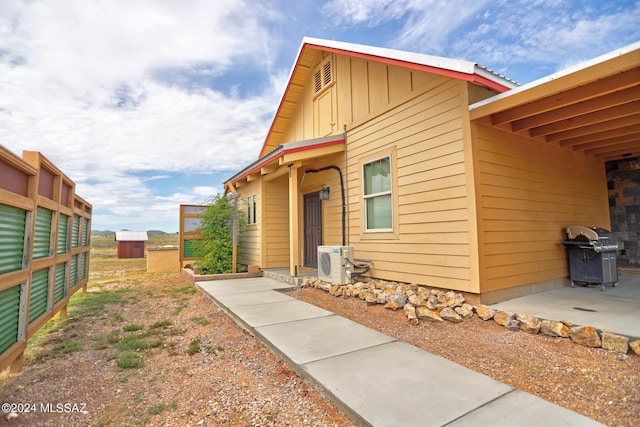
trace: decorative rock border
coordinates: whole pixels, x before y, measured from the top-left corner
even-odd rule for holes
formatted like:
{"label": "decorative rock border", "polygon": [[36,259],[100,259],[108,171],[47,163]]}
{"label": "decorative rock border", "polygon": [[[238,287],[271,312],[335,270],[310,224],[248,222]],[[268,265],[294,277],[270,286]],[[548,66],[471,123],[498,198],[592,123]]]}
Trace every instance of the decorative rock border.
{"label": "decorative rock border", "polygon": [[385,308],[393,310],[402,309],[410,324],[416,325],[422,320],[441,322],[447,321],[459,323],[475,315],[485,321],[493,320],[509,330],[570,339],[574,342],[589,347],[596,347],[625,354],[630,350],[640,356],[640,338],[630,342],[628,337],[605,331],[599,332],[594,326],[579,326],[565,320],[560,321],[541,319],[522,313],[515,313],[503,311],[497,311],[491,307],[483,304],[473,306],[465,302],[464,296],[451,290],[436,289],[416,284],[410,284],[371,279],[365,279],[352,284],[342,285],[332,284],[322,281],[315,277],[304,277],[300,283],[300,287],[312,287],[324,290],[336,297],[349,297],[358,298],[368,304],[383,304]]}

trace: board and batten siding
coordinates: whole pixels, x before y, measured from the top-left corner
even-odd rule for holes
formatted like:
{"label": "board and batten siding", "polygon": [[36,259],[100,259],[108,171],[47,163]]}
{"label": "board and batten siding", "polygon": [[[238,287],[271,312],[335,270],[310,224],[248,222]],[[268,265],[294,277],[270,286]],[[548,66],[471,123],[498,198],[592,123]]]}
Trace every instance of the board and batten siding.
{"label": "board and batten siding", "polygon": [[265,222],[264,233],[264,242],[262,248],[264,254],[263,259],[266,261],[262,264],[263,268],[272,268],[287,267],[289,263],[289,213],[288,190],[288,176],[284,175],[274,180],[265,182],[264,203],[265,212],[262,218]]}
{"label": "board and batten siding", "polygon": [[565,227],[571,225],[597,226],[610,229],[606,175],[604,165],[592,158],[566,150],[535,140],[478,123],[472,126],[475,137],[476,176],[482,293],[501,291],[507,297],[508,289],[523,285],[544,286],[545,282],[561,279],[568,276],[567,257],[561,241],[566,239]]}
{"label": "board and batten siding", "polygon": [[[356,257],[373,260],[371,274],[376,277],[465,291],[472,290],[470,267],[469,232],[469,204],[464,147],[463,110],[467,106],[465,83],[441,76],[421,74],[417,80],[421,84],[396,104],[387,104],[387,111],[377,115],[371,114],[347,132],[348,156],[349,230]],[[393,149],[395,169],[392,165],[394,204],[394,236],[363,232],[362,163],[378,153],[383,154]],[[369,81],[369,85],[376,85],[378,81]],[[362,114],[354,109],[354,116]]]}

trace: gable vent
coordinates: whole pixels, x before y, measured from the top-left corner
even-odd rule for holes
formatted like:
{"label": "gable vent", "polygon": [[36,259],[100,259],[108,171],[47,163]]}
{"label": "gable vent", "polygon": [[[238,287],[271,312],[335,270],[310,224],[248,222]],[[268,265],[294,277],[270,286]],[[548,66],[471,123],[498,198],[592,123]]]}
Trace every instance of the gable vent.
{"label": "gable vent", "polygon": [[322,76],[320,71],[318,70],[314,75],[314,90],[316,93],[320,91],[322,88]]}
{"label": "gable vent", "polygon": [[323,85],[328,85],[332,80],[331,66],[331,62],[327,62],[323,64]]}
{"label": "gable vent", "polygon": [[327,60],[318,67],[314,73],[314,93],[318,93],[321,91],[333,82],[332,67],[331,60]]}

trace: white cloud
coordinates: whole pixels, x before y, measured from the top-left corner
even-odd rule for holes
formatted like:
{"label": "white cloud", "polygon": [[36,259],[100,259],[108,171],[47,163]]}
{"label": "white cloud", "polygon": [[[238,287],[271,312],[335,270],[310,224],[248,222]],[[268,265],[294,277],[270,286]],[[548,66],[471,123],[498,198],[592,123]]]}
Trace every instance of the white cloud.
{"label": "white cloud", "polygon": [[[268,36],[269,22],[279,19],[277,14],[247,0],[212,2],[205,0],[180,1],[74,0],[0,1],[0,136],[0,143],[19,155],[24,150],[40,151],[77,183],[78,194],[94,204],[94,210],[109,209],[110,215],[95,215],[98,221],[121,221],[140,211],[135,206],[166,212],[166,207],[147,186],[152,179],[135,177],[134,172],[147,170],[203,172],[234,170],[255,159],[262,144],[282,87],[282,71],[273,70],[272,56],[277,49]],[[250,88],[229,90],[222,84],[217,88],[215,78],[225,78],[235,67],[259,76],[262,86],[248,81]],[[203,194],[183,194],[180,203],[202,202]],[[211,78],[204,87],[194,78]]]}
{"label": "white cloud", "polygon": [[331,20],[336,27],[344,26],[348,27],[361,24],[372,27],[388,21],[397,20],[410,11],[412,2],[411,0],[331,0],[322,7],[322,13]]}
{"label": "white cloud", "polygon": [[[40,151],[77,183],[78,194],[94,205],[94,223],[115,224],[174,223],[177,203],[197,203],[223,190],[219,183],[205,182],[182,189],[158,190],[166,175],[211,172],[231,175],[257,156],[285,86],[293,57],[303,35],[362,42],[395,48],[478,61],[510,76],[514,65],[552,68],[543,74],[619,47],[619,40],[640,40],[640,3],[587,1],[588,7],[577,9],[573,2],[550,0],[519,1],[415,0],[330,0],[323,7],[309,0],[293,3],[285,0],[227,0],[221,1],[199,0],[0,0],[0,143],[19,155],[24,150]],[[280,46],[289,46],[285,65],[280,65]]]}
{"label": "white cloud", "polygon": [[581,3],[552,0],[539,0],[499,1],[481,0],[470,2],[466,0],[441,1],[437,0],[332,0],[322,9],[325,16],[332,20],[334,27],[343,28],[352,25],[392,28],[387,38],[387,47],[476,61],[512,77],[509,71],[515,65],[543,70],[541,74],[547,74],[620,47],[620,40],[628,40],[623,45],[637,41],[640,37],[640,3],[631,1],[615,2],[586,1]]}

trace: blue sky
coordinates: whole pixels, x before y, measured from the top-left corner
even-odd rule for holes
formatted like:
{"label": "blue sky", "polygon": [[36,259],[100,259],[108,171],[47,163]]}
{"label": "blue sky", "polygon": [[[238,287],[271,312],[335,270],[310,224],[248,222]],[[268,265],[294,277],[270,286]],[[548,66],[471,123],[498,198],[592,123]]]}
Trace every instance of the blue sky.
{"label": "blue sky", "polygon": [[78,194],[94,205],[93,229],[178,231],[178,204],[201,203],[209,196],[222,192],[222,182],[258,156],[304,35],[474,61],[524,84],[640,40],[640,1],[608,0],[329,0],[181,0],[0,0],[0,143],[21,157],[23,150],[40,151],[76,183]]}

